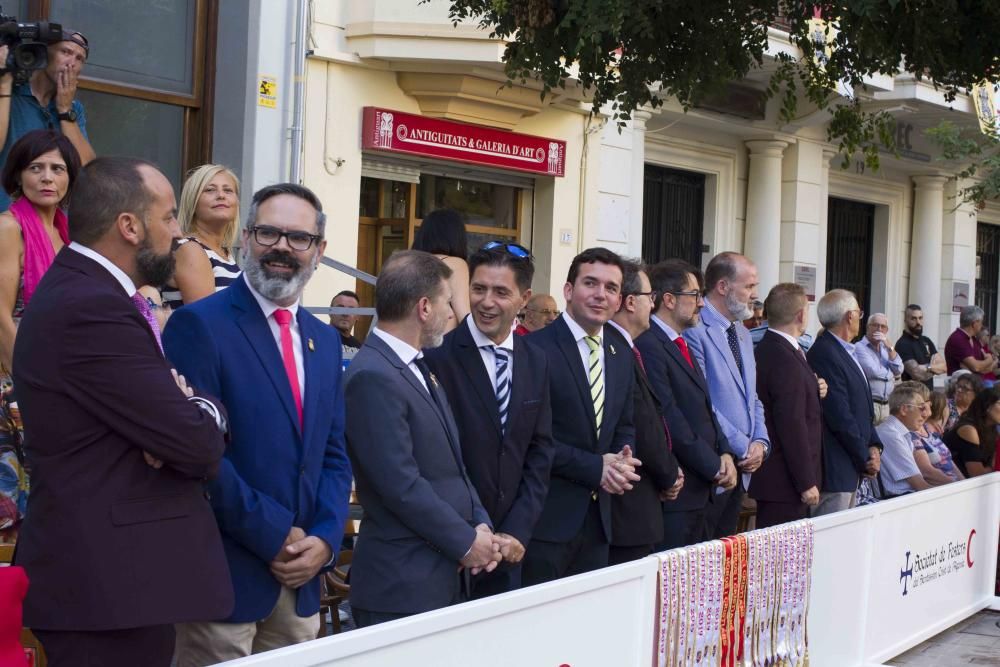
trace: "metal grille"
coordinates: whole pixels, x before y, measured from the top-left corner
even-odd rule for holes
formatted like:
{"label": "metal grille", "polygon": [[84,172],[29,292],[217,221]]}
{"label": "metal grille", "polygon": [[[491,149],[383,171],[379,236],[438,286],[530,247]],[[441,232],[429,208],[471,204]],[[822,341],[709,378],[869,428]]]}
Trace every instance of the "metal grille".
{"label": "metal grille", "polygon": [[697,267],[701,267],[705,187],[705,175],[647,165],[645,169],[643,204],[643,231],[642,248],[643,258],[649,265],[670,258],[682,258]]}
{"label": "metal grille", "polygon": [[826,289],[846,289],[852,291],[857,297],[862,309],[867,313],[870,309],[872,256],[875,205],[834,198],[829,198],[828,223]]}
{"label": "metal grille", "polygon": [[997,332],[998,283],[1000,283],[1000,226],[985,224],[977,224],[977,269],[975,297],[975,303],[983,309],[985,314],[984,321],[987,327],[993,332]]}

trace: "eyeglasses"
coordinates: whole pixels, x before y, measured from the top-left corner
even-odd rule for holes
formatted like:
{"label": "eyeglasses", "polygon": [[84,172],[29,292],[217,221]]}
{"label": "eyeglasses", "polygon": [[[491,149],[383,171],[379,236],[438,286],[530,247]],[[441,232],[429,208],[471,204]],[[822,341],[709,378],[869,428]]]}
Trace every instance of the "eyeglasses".
{"label": "eyeglasses", "polygon": [[911,404],[903,404],[903,406],[919,409],[923,409],[924,407],[928,407],[927,403],[918,404],[914,404],[910,403]]}
{"label": "eyeglasses", "polygon": [[495,241],[490,241],[483,245],[479,250],[488,251],[499,249],[516,258],[521,259],[531,259],[531,254],[528,249],[518,244]]}
{"label": "eyeglasses", "polygon": [[955,387],[955,393],[970,393],[974,391],[973,387],[965,385],[959,385]]}
{"label": "eyeglasses", "polygon": [[562,312],[558,310],[525,308],[525,310],[531,312],[541,314],[545,316],[553,316],[558,317]]}
{"label": "eyeglasses", "polygon": [[150,309],[154,311],[165,308],[164,305],[156,302],[150,297],[145,297],[145,298]]}
{"label": "eyeglasses", "polygon": [[314,244],[322,240],[321,236],[298,231],[284,232],[278,229],[267,226],[255,226],[248,229],[252,233],[256,242],[261,245],[270,247],[276,245],[283,236],[291,249],[298,251],[303,251],[307,250]]}
{"label": "eyeglasses", "polygon": [[669,291],[668,293],[672,294],[679,297],[682,296],[699,297],[701,294],[700,290],[690,290],[688,291]]}

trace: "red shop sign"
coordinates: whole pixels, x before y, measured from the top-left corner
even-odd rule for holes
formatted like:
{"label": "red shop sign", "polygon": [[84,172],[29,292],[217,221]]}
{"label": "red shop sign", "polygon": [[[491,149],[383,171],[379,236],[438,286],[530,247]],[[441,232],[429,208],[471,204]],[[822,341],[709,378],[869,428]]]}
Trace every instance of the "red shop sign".
{"label": "red shop sign", "polygon": [[366,150],[426,156],[552,176],[564,177],[566,145],[563,141],[499,130],[374,107],[364,107],[363,114],[362,147]]}

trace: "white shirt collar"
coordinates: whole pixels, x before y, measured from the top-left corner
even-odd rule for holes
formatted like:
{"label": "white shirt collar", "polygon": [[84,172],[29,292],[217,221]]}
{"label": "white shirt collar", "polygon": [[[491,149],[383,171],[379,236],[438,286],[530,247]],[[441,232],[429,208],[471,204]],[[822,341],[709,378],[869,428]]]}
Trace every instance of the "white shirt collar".
{"label": "white shirt collar", "polygon": [[669,325],[657,316],[655,315],[651,315],[651,322],[659,326],[662,331],[667,334],[668,338],[672,341],[676,340],[681,335]]}
{"label": "white shirt collar", "polygon": [[[564,320],[569,328],[573,336],[575,341],[579,342],[584,338],[590,336],[589,334],[584,331],[580,325],[573,320],[565,310],[561,316]],[[598,340],[599,344],[603,346],[603,328],[593,337]]]}
{"label": "white shirt collar", "polygon": [[383,330],[377,326],[371,331],[382,339],[403,362],[407,365],[413,364],[414,360],[423,356],[420,350],[413,347],[404,341]]}
{"label": "white shirt collar", "polygon": [[632,337],[626,329],[613,320],[609,320],[609,324],[614,327],[617,331],[623,335],[631,348],[635,347]]}
{"label": "white shirt collar", "polygon": [[82,245],[74,241],[69,244],[69,248],[91,259],[99,264],[109,272],[121,285],[130,298],[138,291],[133,282],[121,269],[101,254],[88,247]]}
{"label": "white shirt collar", "polygon": [[796,338],[782,331],[773,328],[769,328],[768,330],[780,336],[790,343],[796,350],[800,349],[800,344]]}
{"label": "white shirt collar", "polygon": [[276,310],[283,308],[291,313],[292,317],[292,322],[297,322],[297,311],[299,307],[300,300],[298,298],[291,306],[280,306],[267,299],[263,296],[252,286],[244,273],[243,278],[251,293],[259,305],[266,319],[270,318]]}
{"label": "white shirt collar", "polygon": [[500,344],[496,344],[479,330],[471,314],[466,318],[468,327],[473,338],[475,344],[478,348],[487,347],[491,348],[495,346],[503,349],[509,352],[513,353],[513,332],[509,333],[507,338]]}

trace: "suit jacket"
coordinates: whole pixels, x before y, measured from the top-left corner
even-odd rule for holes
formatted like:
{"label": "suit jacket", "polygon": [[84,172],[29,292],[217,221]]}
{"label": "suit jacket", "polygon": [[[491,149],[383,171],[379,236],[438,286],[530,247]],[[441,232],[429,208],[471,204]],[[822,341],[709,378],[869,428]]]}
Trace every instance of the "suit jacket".
{"label": "suit jacket", "polygon": [[[457,566],[474,542],[476,524],[492,524],[464,467],[458,431],[444,392],[434,381],[426,390],[407,365],[377,334],[370,334],[348,368],[345,383],[348,449],[354,465],[358,495],[365,512],[352,563],[350,604],[369,611],[414,614],[447,606],[456,600],[460,584]],[[439,407],[427,389],[435,393]]]}
{"label": "suit jacket", "polygon": [[527,340],[544,351],[549,360],[554,454],[549,490],[542,513],[535,530],[534,538],[550,542],[564,543],[576,536],[582,528],[593,492],[597,494],[605,537],[610,543],[612,536],[610,496],[599,488],[603,470],[603,453],[618,453],[626,445],[634,445],[633,404],[633,356],[610,325],[605,325],[603,339],[605,366],[604,378],[605,400],[600,436],[596,432],[594,409],[589,382],[577,343],[564,319],[558,317],[553,323],[527,336]]}
{"label": "suit jacket", "polygon": [[[171,317],[162,337],[167,355],[189,382],[218,396],[228,409],[231,439],[218,476],[207,488],[222,534],[237,600],[228,622],[253,622],[267,617],[274,608],[281,588],[268,566],[277,554],[293,525],[327,542],[335,555],[342,540],[350,493],[351,471],[344,444],[344,405],[341,381],[341,344],[337,333],[300,306],[296,314],[303,348],[305,393],[302,398],[304,429],[300,425],[280,351],[263,312],[243,278],[222,291],[177,310]],[[296,612],[301,616],[313,615],[319,609],[320,577],[316,577],[297,590]]]}
{"label": "suit jacket", "polygon": [[726,331],[715,323],[723,318],[707,303],[700,324],[683,333],[691,354],[705,375],[713,408],[719,424],[733,452],[746,452],[750,442],[760,440],[769,445],[768,432],[766,428],[763,407],[756,390],[757,374],[753,344],[748,330],[739,322],[736,327],[737,338],[742,360],[742,374],[733,356]]}
{"label": "suit jacket", "polygon": [[869,456],[869,447],[875,446],[881,449],[882,445],[873,425],[874,412],[869,385],[858,366],[832,333],[824,331],[810,349],[807,357],[811,368],[828,384],[828,394],[822,402],[823,416],[823,482],[821,490],[827,492],[855,492]]}
{"label": "suit jacket", "polygon": [[496,393],[466,321],[446,336],[440,347],[425,351],[427,362],[438,378],[448,397],[458,428],[463,458],[469,476],[497,531],[512,535],[526,547],[542,509],[547,491],[552,460],[551,413],[547,360],[544,353],[518,336],[514,336],[513,371],[506,432],[501,431]]}
{"label": "suit jacket", "polygon": [[[625,547],[657,544],[663,541],[664,528],[662,503],[659,497],[660,491],[669,489],[677,479],[678,471],[677,461],[669,447],[661,413],[661,407],[642,368],[636,363],[634,367],[634,377],[633,398],[635,431],[634,454],[643,464],[637,471],[641,479],[633,485],[633,490],[611,497],[612,511],[612,545]],[[629,343],[619,335],[623,349],[629,349]]]}
{"label": "suit jacket", "polygon": [[664,503],[664,511],[671,512],[702,509],[710,499],[715,477],[721,469],[720,455],[731,452],[730,447],[716,419],[706,382],[697,363],[693,367],[684,359],[676,345],[657,324],[653,323],[648,331],[639,336],[635,342],[643,357],[649,380],[671,432],[673,452],[685,474],[684,486],[677,500]]}
{"label": "suit jacket", "polygon": [[[14,352],[14,376],[28,444],[27,454],[33,480],[27,514],[19,536],[15,561],[25,568],[32,583],[24,603],[24,622],[32,628],[50,630],[102,631],[223,617],[232,609],[233,595],[216,522],[203,492],[203,479],[216,473],[225,444],[215,420],[180,393],[147,323],[115,277],[97,262],[69,248],[62,249],[41,282],[20,325]],[[144,463],[143,450],[165,463],[158,471]]]}
{"label": "suit jacket", "polygon": [[822,414],[816,377],[804,356],[779,334],[769,330],[755,350],[757,366],[757,393],[763,403],[768,431],[771,438],[771,455],[752,476],[749,491],[750,496],[758,500],[799,504],[803,492],[814,486],[820,488],[822,481]]}

